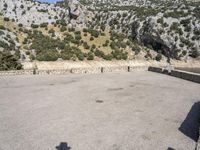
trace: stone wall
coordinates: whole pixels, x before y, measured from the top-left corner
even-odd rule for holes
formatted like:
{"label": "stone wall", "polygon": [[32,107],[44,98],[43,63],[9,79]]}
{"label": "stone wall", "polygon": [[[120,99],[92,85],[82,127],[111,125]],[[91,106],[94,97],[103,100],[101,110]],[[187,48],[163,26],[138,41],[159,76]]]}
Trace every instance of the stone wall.
{"label": "stone wall", "polygon": [[152,63],[156,66],[165,66],[166,64],[167,63],[150,62],[146,61],[144,64],[144,61],[138,61],[134,60],[136,61],[65,61],[45,62],[36,61],[34,62],[22,62],[24,70],[10,71],[2,71],[1,70],[0,75],[20,75],[25,74],[52,75],[52,74],[59,75],[64,75],[72,73],[77,74],[88,74],[112,72],[126,72],[142,70],[147,70],[150,65],[152,65]]}
{"label": "stone wall", "polygon": [[165,74],[176,77],[191,81],[193,82],[200,83],[200,74],[190,72],[179,70],[174,69],[176,70],[169,70],[164,68],[154,67],[149,67],[148,70],[154,72]]}
{"label": "stone wall", "polygon": [[105,67],[78,67],[65,69],[49,70],[29,69],[31,70],[22,70],[4,71],[0,71],[0,76],[12,75],[59,75],[76,74],[96,74],[100,73],[115,72],[129,72],[141,70],[147,70],[148,68],[148,66],[113,66],[107,67],[107,66]]}
{"label": "stone wall", "polygon": [[141,61],[137,60],[131,61],[125,61],[119,60],[117,61],[61,61],[49,62],[41,61],[27,62],[23,62],[23,68],[26,69],[31,69],[36,68],[39,70],[66,70],[76,68],[97,68],[101,67],[108,68],[120,67],[129,66],[134,68],[138,68],[152,66],[166,66],[167,64],[166,62],[148,61]]}
{"label": "stone wall", "polygon": [[163,73],[163,69],[158,67],[149,67],[148,70],[149,71],[160,73]]}
{"label": "stone wall", "polygon": [[34,74],[34,70],[12,70],[10,71],[0,71],[0,76],[13,75],[29,75]]}
{"label": "stone wall", "polygon": [[64,75],[72,73],[70,71],[70,70],[35,70],[35,74],[40,75]]}
{"label": "stone wall", "polygon": [[[47,74],[52,75],[50,74],[60,75],[64,75],[72,73],[77,74],[89,73],[90,74],[98,73],[113,72],[127,72],[142,70],[155,69],[156,71],[154,72],[160,72],[160,73],[164,70],[156,70],[156,68],[149,68],[149,66],[154,66],[158,68],[162,68],[165,66],[170,66],[165,62],[149,61],[145,61],[133,60],[131,61],[65,61],[45,62],[36,61],[34,62],[22,62],[24,70],[10,71],[2,71],[1,70],[0,75],[20,75],[25,74],[23,75],[30,74],[36,74],[43,75]],[[177,67],[182,67],[186,65],[185,63],[181,62],[173,62],[172,66]],[[192,66],[188,63],[187,62],[188,67],[193,67],[198,66],[200,65],[200,63],[192,63]],[[194,77],[196,81],[198,78],[196,79],[196,75],[195,77]]]}
{"label": "stone wall", "polygon": [[89,67],[87,68],[73,68],[71,69],[71,73],[78,74],[91,74],[104,73],[101,71],[101,67]]}

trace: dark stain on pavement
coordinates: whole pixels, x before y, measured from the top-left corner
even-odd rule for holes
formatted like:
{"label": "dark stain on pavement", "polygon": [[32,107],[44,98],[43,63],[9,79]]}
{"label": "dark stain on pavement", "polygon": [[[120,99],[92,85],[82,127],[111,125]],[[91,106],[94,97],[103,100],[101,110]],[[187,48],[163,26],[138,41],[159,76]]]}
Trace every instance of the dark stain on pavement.
{"label": "dark stain on pavement", "polygon": [[174,148],[168,147],[167,150],[176,150]]}
{"label": "dark stain on pavement", "polygon": [[59,150],[70,150],[72,148],[67,145],[69,144],[65,142],[61,142],[59,146],[56,146],[56,149]]}
{"label": "dark stain on pavement", "polygon": [[108,88],[108,91],[118,91],[123,90],[123,88]]}
{"label": "dark stain on pavement", "polygon": [[96,103],[103,103],[103,100],[96,100]]}

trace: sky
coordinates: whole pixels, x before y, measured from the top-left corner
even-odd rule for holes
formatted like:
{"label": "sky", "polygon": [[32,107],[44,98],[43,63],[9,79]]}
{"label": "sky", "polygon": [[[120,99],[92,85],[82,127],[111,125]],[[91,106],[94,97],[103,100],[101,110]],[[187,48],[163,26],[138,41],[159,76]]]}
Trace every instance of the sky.
{"label": "sky", "polygon": [[53,3],[58,1],[62,1],[60,0],[39,0],[37,1],[46,2]]}

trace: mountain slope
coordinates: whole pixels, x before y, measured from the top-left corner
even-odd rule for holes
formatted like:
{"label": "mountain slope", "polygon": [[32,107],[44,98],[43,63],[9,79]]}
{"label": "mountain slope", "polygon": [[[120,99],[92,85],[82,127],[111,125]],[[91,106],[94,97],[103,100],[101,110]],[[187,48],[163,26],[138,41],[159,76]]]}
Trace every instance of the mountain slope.
{"label": "mountain slope", "polygon": [[[55,4],[41,3],[34,1],[28,1],[22,0],[18,1],[10,0],[0,0],[0,18],[1,32],[13,34],[12,39],[6,42],[14,40],[15,46],[12,44],[6,48],[1,45],[0,51],[8,51],[8,48],[14,55],[14,51],[19,51],[20,55],[20,61],[31,61],[35,60],[44,61],[69,60],[77,60],[81,61],[86,60],[110,60],[114,59],[119,60],[135,59],[164,61],[172,59],[185,60],[198,59],[200,46],[200,2],[162,0],[164,1],[150,0],[114,0],[110,1],[106,0],[71,0]],[[4,35],[0,39],[1,43],[6,43]]]}

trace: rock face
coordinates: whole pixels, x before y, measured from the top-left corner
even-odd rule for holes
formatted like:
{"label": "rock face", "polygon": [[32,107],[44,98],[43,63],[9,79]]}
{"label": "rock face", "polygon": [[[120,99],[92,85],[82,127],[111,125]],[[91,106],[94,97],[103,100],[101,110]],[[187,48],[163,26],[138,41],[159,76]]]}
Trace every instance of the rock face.
{"label": "rock face", "polygon": [[[173,44],[166,40],[166,39],[164,40],[160,35],[156,29],[154,29],[155,24],[152,19],[148,19],[148,20],[144,22],[143,27],[140,31],[138,39],[139,40],[147,47],[150,47],[148,48],[153,49],[158,52],[163,54],[164,55],[168,58],[175,58],[175,57],[172,52],[173,50]],[[135,36],[134,34],[133,36]]]}
{"label": "rock face", "polygon": [[159,52],[160,50],[162,54],[169,58],[169,57],[173,58],[173,56],[171,52],[172,51],[168,45],[158,36],[155,36],[148,34],[144,35],[141,37],[141,41],[145,44],[144,45],[148,47],[149,46],[155,50]]}
{"label": "rock face", "polygon": [[2,29],[0,29],[0,51],[5,51],[3,50],[7,51],[11,51],[13,54],[15,50],[19,50],[18,49],[19,44],[16,39],[16,35],[13,33],[9,31]]}
{"label": "rock face", "polygon": [[[193,3],[188,0],[188,3],[183,0],[175,0],[177,1],[165,0],[156,1],[150,0],[117,0],[107,1],[85,0],[92,5],[86,7],[92,8],[95,15],[93,22],[101,24],[105,24],[111,27],[113,31],[127,35],[132,37],[132,39],[140,41],[143,44],[152,48],[157,51],[160,49],[165,56],[170,57],[186,60],[189,57],[194,55],[198,57],[197,52],[200,47],[199,39],[200,41],[200,3]],[[151,20],[151,22],[147,21]]]}
{"label": "rock face", "polygon": [[[185,2],[185,0],[178,0],[174,1],[170,0],[162,0],[158,1],[152,0],[78,0],[65,0],[64,5],[41,3],[33,0],[0,0],[0,17],[12,20],[12,22],[23,24],[23,27],[29,27],[32,25],[41,25],[42,23],[53,24],[60,24],[58,27],[66,26],[67,28],[76,27],[80,31],[83,27],[87,29],[94,29],[100,31],[108,31],[111,33],[123,34],[124,37],[129,37],[137,42],[136,44],[145,46],[145,51],[154,50],[155,53],[161,53],[167,57],[186,60],[189,57],[195,58],[199,56],[200,42],[200,3],[195,3]],[[59,37],[62,33],[55,32],[55,36]]]}
{"label": "rock face", "polygon": [[37,1],[19,0],[1,0],[0,3],[0,12],[4,15],[2,16],[7,17],[14,20],[14,21],[18,23],[22,23],[25,26],[31,26],[29,25],[34,24],[49,23],[56,22],[56,20],[58,20],[62,18],[63,14],[66,14],[66,17],[68,13],[66,9],[59,7],[54,4],[50,4],[35,2]]}
{"label": "rock face", "polygon": [[70,21],[72,24],[76,24],[76,23],[80,24],[84,24],[88,21],[91,16],[91,12],[90,12],[77,0],[69,0],[68,6],[69,6],[68,10],[69,8]]}
{"label": "rock face", "polygon": [[69,3],[69,9],[70,19],[77,19],[80,15],[80,11],[81,11],[79,2],[76,0],[70,0]]}

